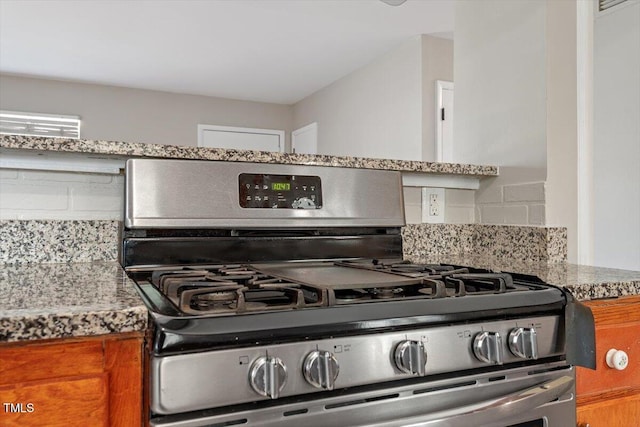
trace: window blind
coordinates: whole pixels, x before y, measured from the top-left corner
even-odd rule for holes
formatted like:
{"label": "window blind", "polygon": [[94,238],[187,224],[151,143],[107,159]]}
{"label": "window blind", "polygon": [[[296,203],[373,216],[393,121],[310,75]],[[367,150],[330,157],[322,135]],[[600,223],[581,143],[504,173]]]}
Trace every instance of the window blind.
{"label": "window blind", "polygon": [[2,110],[0,113],[0,134],[27,135],[79,139],[80,137],[80,125],[81,121],[79,116],[58,115],[10,111]]}

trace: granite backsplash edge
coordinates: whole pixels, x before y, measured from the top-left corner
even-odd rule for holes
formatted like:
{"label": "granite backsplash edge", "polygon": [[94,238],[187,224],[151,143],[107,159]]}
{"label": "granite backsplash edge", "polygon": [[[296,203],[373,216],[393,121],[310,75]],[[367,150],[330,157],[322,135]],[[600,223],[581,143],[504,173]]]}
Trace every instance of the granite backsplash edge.
{"label": "granite backsplash edge", "polygon": [[119,221],[109,220],[0,220],[0,264],[47,263],[90,262],[99,261],[116,261],[118,254]]}
{"label": "granite backsplash edge", "polygon": [[[498,258],[508,258],[514,261],[527,262],[567,262],[567,240],[566,227],[547,227],[471,224],[409,224],[402,229],[404,257],[408,259],[424,259],[450,254],[481,253]],[[118,238],[120,222],[113,220],[0,220],[0,264],[49,263],[116,261],[118,256]]]}

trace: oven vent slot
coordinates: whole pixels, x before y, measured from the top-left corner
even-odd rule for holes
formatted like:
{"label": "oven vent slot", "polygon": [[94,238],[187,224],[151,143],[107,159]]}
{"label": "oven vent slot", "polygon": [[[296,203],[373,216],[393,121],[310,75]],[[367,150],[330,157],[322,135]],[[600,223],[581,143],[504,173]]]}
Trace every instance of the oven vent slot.
{"label": "oven vent slot", "polygon": [[505,380],[506,378],[506,376],[502,375],[504,376],[499,376],[488,378],[488,382],[491,382]]}
{"label": "oven vent slot", "polygon": [[447,385],[416,390],[412,391],[414,395],[439,391],[456,388],[476,385],[477,381],[469,381]]}
{"label": "oven vent slot", "polygon": [[248,423],[248,419],[244,418],[243,419],[239,419],[235,420],[227,421],[221,423],[209,424],[203,427],[224,427],[238,425],[242,424],[246,424]]}
{"label": "oven vent slot", "polygon": [[392,399],[399,397],[399,393],[394,394],[386,395],[369,398],[364,399],[360,399],[352,401],[333,404],[327,405],[325,407],[326,410],[334,409],[348,406],[357,405],[363,404],[371,402],[383,400]]}
{"label": "oven vent slot", "polygon": [[571,369],[571,366],[557,366],[559,367],[554,367],[546,369],[542,369],[530,371],[526,374],[530,375],[536,375],[551,372],[558,371],[567,370]]}
{"label": "oven vent slot", "polygon": [[309,412],[309,410],[307,408],[303,408],[303,409],[294,410],[285,412],[282,415],[286,417],[291,416],[304,414]]}

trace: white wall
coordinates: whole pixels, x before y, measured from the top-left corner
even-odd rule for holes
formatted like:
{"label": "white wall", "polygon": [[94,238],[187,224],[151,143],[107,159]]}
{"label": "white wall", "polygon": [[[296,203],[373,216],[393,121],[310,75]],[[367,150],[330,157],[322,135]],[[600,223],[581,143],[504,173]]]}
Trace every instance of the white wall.
{"label": "white wall", "polygon": [[454,122],[454,161],[464,163],[530,167],[537,168],[546,167],[546,104],[545,53],[545,2],[537,0],[506,1],[502,0],[484,0],[480,1],[456,1],[455,9],[454,81],[455,85]]}
{"label": "white wall", "polygon": [[293,127],[298,128],[313,122],[318,122],[318,154],[343,155],[365,157],[418,160],[422,159],[422,91],[421,36],[416,36],[373,62],[311,95],[293,106]]}
{"label": "white wall", "polygon": [[285,130],[288,136],[292,129],[292,107],[285,105],[242,101],[204,96],[200,96],[99,85],[67,82],[4,75],[0,75],[0,109],[44,113],[78,115],[82,118],[81,138],[178,145],[197,145],[197,124],[208,124]]}
{"label": "white wall", "polygon": [[640,3],[636,2],[596,18],[594,26],[594,218],[595,227],[594,246],[594,261],[595,265],[640,270]]}
{"label": "white wall", "polygon": [[[456,162],[490,164],[513,168],[513,182],[488,180],[475,198],[479,208],[477,218],[482,222],[499,222],[517,224],[542,223],[546,225],[567,227],[569,262],[576,262],[578,251],[578,203],[577,28],[577,0],[522,0],[516,1],[485,0],[481,1],[456,1],[455,13],[454,79],[455,83],[454,158]],[[546,179],[523,183],[520,176],[528,170],[546,170]],[[490,200],[483,199],[483,191],[487,194],[503,194]],[[527,202],[514,207],[513,202]],[[508,201],[506,191],[512,193]]]}
{"label": "white wall", "polygon": [[[79,115],[82,120],[81,138],[197,146],[197,123],[286,130],[288,136],[292,128],[292,106],[262,103],[125,88],[0,75],[0,109],[45,113]],[[124,181],[122,176],[92,174],[1,169],[0,174],[0,219],[78,219],[121,220],[123,211]]]}

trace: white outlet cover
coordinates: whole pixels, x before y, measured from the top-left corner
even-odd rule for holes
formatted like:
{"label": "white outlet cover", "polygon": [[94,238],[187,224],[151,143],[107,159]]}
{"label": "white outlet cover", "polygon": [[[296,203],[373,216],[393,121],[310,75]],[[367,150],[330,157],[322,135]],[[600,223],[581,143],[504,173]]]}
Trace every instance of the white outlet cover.
{"label": "white outlet cover", "polygon": [[[435,188],[427,187],[422,189],[422,223],[444,223],[445,217],[445,188]],[[432,197],[435,197],[438,213],[437,215],[431,215],[431,205]]]}

